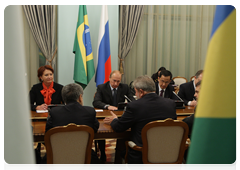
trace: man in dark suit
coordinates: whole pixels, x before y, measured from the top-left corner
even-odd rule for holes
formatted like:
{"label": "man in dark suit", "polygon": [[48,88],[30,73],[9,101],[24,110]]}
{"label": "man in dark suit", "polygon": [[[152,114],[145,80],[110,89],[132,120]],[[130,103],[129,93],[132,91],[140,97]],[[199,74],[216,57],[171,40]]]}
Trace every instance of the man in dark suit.
{"label": "man in dark suit", "polygon": [[196,106],[197,104],[196,98],[194,97],[196,84],[200,81],[202,80],[203,72],[203,70],[200,70],[195,74],[194,79],[193,81],[182,84],[180,86],[178,94],[180,98],[184,100],[184,104],[187,105],[192,106]]}
{"label": "man in dark suit", "polygon": [[[109,79],[109,81],[103,84],[97,86],[97,91],[95,95],[93,103],[92,103],[95,108],[105,109],[112,110],[116,110],[119,108],[117,107],[119,102],[124,102],[125,100],[124,94],[125,95],[131,100],[135,100],[131,91],[127,84],[122,84],[121,81],[122,76],[120,72],[121,71],[115,70],[111,72]],[[105,140],[98,140],[99,148],[101,153],[101,157],[100,159],[104,162],[106,161],[105,146]],[[115,91],[113,90],[116,89]],[[116,93],[115,95],[113,94]]]}
{"label": "man in dark suit", "polygon": [[[121,81],[121,73],[117,70],[115,70],[110,74],[109,81],[103,84],[97,86],[97,91],[94,98],[93,105],[96,108],[112,110],[116,110],[118,109],[117,107],[119,102],[124,102],[125,100],[124,94],[125,95],[131,100],[135,100],[131,91],[127,84],[122,84]],[[114,89],[116,89],[116,99],[114,102]]]}
{"label": "man in dark suit", "polygon": [[162,70],[159,74],[158,78],[158,82],[155,82],[156,90],[157,95],[158,95],[165,98],[169,98],[175,100],[180,100],[177,98],[178,97],[174,95],[173,90],[174,92],[174,88],[171,84],[170,86],[170,83],[172,79],[172,73],[170,71],[166,70]]}
{"label": "man in dark suit", "polygon": [[[104,123],[110,124],[114,131],[118,132],[122,132],[127,130],[127,129],[131,128],[131,140],[139,146],[142,146],[141,131],[144,126],[148,123],[152,121],[159,120],[163,120],[167,118],[177,119],[174,101],[166,98],[159,97],[155,92],[155,85],[152,79],[148,76],[140,76],[134,80],[133,85],[135,89],[138,100],[133,101],[127,104],[126,110],[120,119],[111,111],[112,116],[104,118]],[[128,158],[128,163],[133,164],[137,164],[142,163],[142,153],[138,151],[133,150],[129,147]]]}
{"label": "man in dark suit", "polygon": [[[74,123],[78,125],[86,125],[91,127],[96,133],[99,127],[99,123],[96,117],[96,113],[94,108],[87,106],[83,106],[83,88],[78,84],[73,83],[67,85],[63,87],[62,92],[63,101],[64,101],[66,105],[65,106],[53,107],[50,111],[48,119],[46,125],[46,132],[52,128],[54,127],[67,125],[70,123]],[[92,151],[92,156],[91,163],[99,163],[98,160],[97,156],[93,150]]]}
{"label": "man in dark suit", "polygon": [[[193,125],[194,119],[194,114],[196,113],[192,114],[191,116],[187,117],[182,120],[183,121],[188,124],[189,130],[189,135],[190,137]],[[196,101],[198,101],[199,94],[201,86],[201,79],[196,85],[194,97],[196,98]],[[196,109],[197,108],[195,108],[194,113]]]}

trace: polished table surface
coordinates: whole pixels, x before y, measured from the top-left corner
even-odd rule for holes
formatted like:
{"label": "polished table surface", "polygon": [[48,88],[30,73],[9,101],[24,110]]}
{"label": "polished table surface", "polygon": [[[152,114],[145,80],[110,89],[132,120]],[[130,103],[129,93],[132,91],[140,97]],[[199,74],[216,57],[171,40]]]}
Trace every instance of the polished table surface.
{"label": "polished table surface", "polygon": [[[194,113],[194,107],[190,106],[186,106],[185,109],[176,109],[176,113],[180,119],[181,121],[181,116],[185,116],[185,117],[190,115]],[[48,113],[49,112],[43,113],[36,113],[36,111],[31,111],[31,119],[41,120],[42,119],[47,119]],[[111,115],[109,110],[95,109],[97,113],[96,112],[96,117],[99,119],[101,119]],[[113,111],[118,117],[122,117],[121,116],[123,113],[123,111]]]}
{"label": "polished table surface", "polygon": [[[127,132],[118,133],[114,132],[110,125],[106,124],[104,124],[103,119],[104,118],[107,116],[111,116],[110,111],[108,110],[102,110],[101,112],[97,112],[96,117],[97,117],[100,124],[99,127],[98,132],[94,134],[94,139],[99,139],[118,138],[122,138],[124,135],[129,134],[130,130]],[[31,111],[31,116],[33,129],[34,139],[35,142],[40,141],[44,141],[45,128],[47,116],[48,116],[48,112],[46,113],[36,113],[35,111]],[[177,119],[180,120],[181,120],[190,115],[194,113],[194,107],[188,106],[186,106],[185,109],[176,109],[176,112],[178,116]],[[113,111],[118,117],[122,117],[121,116],[123,113],[123,111]],[[95,109],[98,110],[100,109]]]}

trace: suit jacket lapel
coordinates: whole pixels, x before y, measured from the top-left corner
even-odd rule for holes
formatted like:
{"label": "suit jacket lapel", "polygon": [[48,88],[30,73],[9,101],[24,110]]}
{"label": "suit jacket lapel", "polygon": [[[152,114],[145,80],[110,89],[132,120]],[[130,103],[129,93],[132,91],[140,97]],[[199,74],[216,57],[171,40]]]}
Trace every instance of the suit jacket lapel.
{"label": "suit jacket lapel", "polygon": [[170,98],[169,93],[169,87],[168,85],[164,92],[164,98]]}
{"label": "suit jacket lapel", "polygon": [[106,84],[107,88],[106,86],[106,94],[107,94],[110,96],[111,104],[113,100],[112,91],[110,87],[110,83],[108,81]]}
{"label": "suit jacket lapel", "polygon": [[195,88],[194,90],[193,80],[190,88],[191,88],[191,94],[192,92],[191,96],[195,94]]}
{"label": "suit jacket lapel", "polygon": [[156,94],[159,95],[159,87],[158,82],[155,83],[156,89]]}

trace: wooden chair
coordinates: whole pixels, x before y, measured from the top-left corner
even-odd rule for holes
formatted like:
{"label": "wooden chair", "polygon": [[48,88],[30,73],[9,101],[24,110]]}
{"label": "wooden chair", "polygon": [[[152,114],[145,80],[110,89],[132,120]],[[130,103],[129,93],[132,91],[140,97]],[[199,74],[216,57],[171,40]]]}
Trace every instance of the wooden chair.
{"label": "wooden chair", "polygon": [[188,126],[185,122],[169,119],[164,120],[154,121],[147,124],[143,128],[141,133],[143,146],[141,147],[137,146],[134,142],[130,141],[129,140],[128,145],[133,149],[138,151],[142,151],[142,159],[144,164],[180,164],[183,162],[184,154],[185,150],[189,147],[186,143],[189,131]]}
{"label": "wooden chair", "polygon": [[192,76],[190,79],[190,81],[193,81],[195,76]]}
{"label": "wooden chair", "polygon": [[178,85],[179,86],[184,83],[188,82],[188,80],[184,77],[176,76],[178,77],[174,77],[172,78],[175,83],[175,85]]}
{"label": "wooden chair", "polygon": [[46,132],[45,137],[44,137],[46,149],[47,157],[47,163],[50,164],[90,164],[91,160],[91,152],[94,135],[94,130],[90,127],[86,125],[82,125],[70,124],[66,126],[61,126],[53,128]]}

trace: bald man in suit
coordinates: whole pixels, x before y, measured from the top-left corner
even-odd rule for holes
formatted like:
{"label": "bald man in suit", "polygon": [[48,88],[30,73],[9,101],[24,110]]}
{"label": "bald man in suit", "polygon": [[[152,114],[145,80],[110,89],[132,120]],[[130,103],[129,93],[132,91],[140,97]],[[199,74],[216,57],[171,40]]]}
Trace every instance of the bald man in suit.
{"label": "bald man in suit", "polygon": [[[97,86],[97,91],[95,95],[93,103],[92,103],[95,108],[106,109],[111,110],[115,110],[119,109],[117,107],[119,102],[124,102],[125,100],[124,94],[125,95],[132,100],[135,100],[131,91],[127,84],[123,84],[121,83],[121,79],[122,75],[121,74],[118,70],[115,70],[110,74],[109,81],[103,84]],[[114,101],[113,93],[114,89],[116,89],[117,97],[116,96],[116,101]]]}

